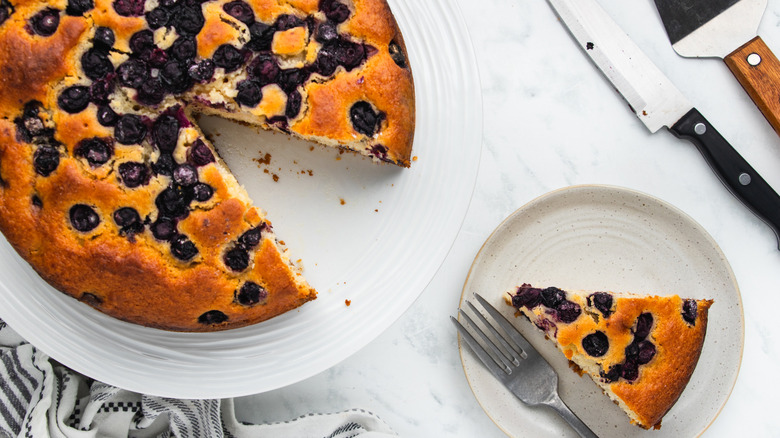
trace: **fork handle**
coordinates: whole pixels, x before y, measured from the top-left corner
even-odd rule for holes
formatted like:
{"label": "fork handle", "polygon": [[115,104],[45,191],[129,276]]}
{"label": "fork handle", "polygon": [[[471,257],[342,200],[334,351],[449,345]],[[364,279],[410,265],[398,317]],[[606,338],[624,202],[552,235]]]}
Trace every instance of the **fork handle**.
{"label": "fork handle", "polygon": [[594,432],[572,412],[570,408],[563,402],[557,394],[554,394],[552,398],[544,404],[552,408],[582,437],[587,438],[598,438]]}

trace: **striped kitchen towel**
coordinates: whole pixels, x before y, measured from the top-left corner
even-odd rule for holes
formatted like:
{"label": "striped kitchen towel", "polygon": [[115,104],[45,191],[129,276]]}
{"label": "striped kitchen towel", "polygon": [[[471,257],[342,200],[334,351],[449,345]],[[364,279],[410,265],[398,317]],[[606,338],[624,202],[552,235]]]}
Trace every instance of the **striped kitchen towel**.
{"label": "striped kitchen towel", "polygon": [[396,436],[386,424],[372,413],[359,409],[330,414],[309,414],[290,421],[250,425],[236,420],[233,399],[217,400],[186,400],[156,397],[128,391],[93,380],[51,360],[47,355],[27,342],[0,319],[0,437],[64,437],[68,438],[109,437],[199,437],[348,438],[386,438]]}

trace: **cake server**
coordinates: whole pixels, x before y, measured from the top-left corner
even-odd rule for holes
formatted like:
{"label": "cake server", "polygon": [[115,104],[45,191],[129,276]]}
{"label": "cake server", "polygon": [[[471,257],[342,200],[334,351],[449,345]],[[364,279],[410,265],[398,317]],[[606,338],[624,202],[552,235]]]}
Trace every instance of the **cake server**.
{"label": "cake server", "polygon": [[595,0],[547,0],[580,46],[628,103],[636,115],[653,134],[663,126],[678,137],[692,141],[727,188],[755,214],[769,225],[780,240],[780,197],[773,189],[721,135],[605,12]]}
{"label": "cake server", "polygon": [[780,62],[757,33],[759,24],[767,5],[767,0],[654,0],[667,34],[674,50],[683,57],[714,57],[723,59],[729,68],[778,134],[780,134]]}

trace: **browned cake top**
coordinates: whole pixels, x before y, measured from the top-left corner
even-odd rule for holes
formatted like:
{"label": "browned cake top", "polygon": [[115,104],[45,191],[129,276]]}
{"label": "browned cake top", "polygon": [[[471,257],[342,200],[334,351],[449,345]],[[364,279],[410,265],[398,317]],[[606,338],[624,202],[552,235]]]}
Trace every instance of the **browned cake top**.
{"label": "browned cake top", "polygon": [[379,160],[409,167],[414,126],[414,91],[402,38],[385,0],[47,0],[0,0],[0,183],[0,229],[19,253],[53,286],[116,318],[168,330],[205,331],[237,327],[261,321],[296,307],[317,297],[277,239],[264,212],[254,205],[192,120],[192,112],[217,114],[329,145],[354,150]]}

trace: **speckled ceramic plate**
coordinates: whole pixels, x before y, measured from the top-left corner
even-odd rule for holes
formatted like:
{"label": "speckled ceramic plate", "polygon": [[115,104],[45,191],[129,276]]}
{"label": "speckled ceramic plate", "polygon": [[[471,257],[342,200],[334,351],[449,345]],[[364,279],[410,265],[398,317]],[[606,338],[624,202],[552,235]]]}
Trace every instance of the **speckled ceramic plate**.
{"label": "speckled ceramic plate", "polygon": [[[464,287],[462,299],[478,291],[504,313],[554,367],[559,375],[559,392],[563,400],[601,437],[651,436],[655,438],[698,436],[712,423],[726,402],[735,383],[741,363],[744,335],[744,321],[740,295],[734,275],[725,257],[711,237],[687,215],[671,205],[645,194],[623,188],[603,186],[576,186],[552,192],[532,201],[512,214],[494,231],[476,257]],[[574,289],[628,291],[651,294],[675,294],[692,298],[712,298],[715,302],[710,310],[708,332],[698,365],[682,396],[664,418],[660,430],[646,431],[630,424],[627,416],[586,376],[581,377],[569,369],[567,360],[540,331],[524,318],[514,318],[514,309],[504,303],[502,293],[523,282]],[[481,406],[499,427],[513,437],[577,436],[551,409],[527,407],[509,393],[484,367],[468,348],[461,345],[461,358],[468,381]]]}

